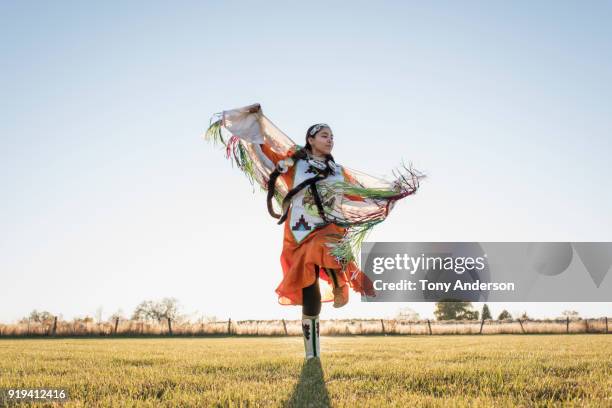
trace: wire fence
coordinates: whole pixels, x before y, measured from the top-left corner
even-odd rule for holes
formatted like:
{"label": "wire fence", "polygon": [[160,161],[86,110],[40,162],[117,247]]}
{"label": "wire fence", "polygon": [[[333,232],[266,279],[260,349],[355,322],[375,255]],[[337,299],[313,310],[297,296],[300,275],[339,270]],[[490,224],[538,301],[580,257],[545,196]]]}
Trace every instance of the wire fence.
{"label": "wire fence", "polygon": [[[80,322],[60,321],[56,316],[52,321],[42,322],[24,322],[13,324],[0,324],[0,337],[126,337],[149,336],[302,336],[301,320],[255,320],[198,322],[200,323],[166,321],[156,322],[120,320],[101,322]],[[546,319],[470,320],[452,321],[421,320],[415,321],[392,319],[358,319],[320,320],[320,335],[336,336],[347,335],[398,335],[513,334],[544,334],[609,333],[609,317],[583,319],[579,318]]]}

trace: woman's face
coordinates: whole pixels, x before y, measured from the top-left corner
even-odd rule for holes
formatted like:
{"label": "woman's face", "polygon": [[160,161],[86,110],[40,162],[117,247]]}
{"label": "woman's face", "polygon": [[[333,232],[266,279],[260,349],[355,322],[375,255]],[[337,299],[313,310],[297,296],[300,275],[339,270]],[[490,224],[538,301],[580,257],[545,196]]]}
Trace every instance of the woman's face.
{"label": "woman's face", "polygon": [[321,155],[331,154],[334,145],[333,136],[331,129],[327,128],[323,128],[314,135],[314,137],[309,137],[309,141],[314,154],[323,154]]}

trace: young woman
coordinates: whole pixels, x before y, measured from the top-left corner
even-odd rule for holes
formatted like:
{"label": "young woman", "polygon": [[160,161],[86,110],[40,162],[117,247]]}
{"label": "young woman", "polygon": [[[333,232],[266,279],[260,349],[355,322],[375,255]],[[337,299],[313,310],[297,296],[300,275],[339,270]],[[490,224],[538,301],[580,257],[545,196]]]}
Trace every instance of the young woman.
{"label": "young woman", "polygon": [[[283,279],[276,289],[280,305],[301,305],[306,359],[320,356],[319,317],[322,302],[333,302],[333,307],[342,307],[349,301],[349,288],[363,296],[375,296],[372,283],[357,267],[354,257],[362,241],[373,226],[384,220],[396,201],[416,192],[421,175],[410,168],[391,182],[375,178],[337,164],[331,154],[334,144],[334,135],[329,125],[322,123],[310,126],[307,131],[304,146],[298,146],[263,115],[260,104],[221,112],[204,137],[224,143],[227,154],[250,179],[268,192],[268,211],[284,228],[283,248],[281,256]],[[281,211],[277,213],[272,202],[275,198]],[[231,135],[224,138],[222,129]]]}

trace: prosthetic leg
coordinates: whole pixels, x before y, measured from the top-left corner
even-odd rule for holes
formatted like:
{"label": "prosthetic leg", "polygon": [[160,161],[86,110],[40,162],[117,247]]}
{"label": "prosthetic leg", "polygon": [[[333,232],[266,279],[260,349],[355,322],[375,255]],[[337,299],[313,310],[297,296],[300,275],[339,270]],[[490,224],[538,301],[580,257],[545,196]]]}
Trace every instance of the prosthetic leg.
{"label": "prosthetic leg", "polygon": [[302,317],[302,326],[304,338],[305,354],[306,359],[312,359],[310,358],[320,357],[320,348],[319,325],[319,316],[311,316],[303,314]]}
{"label": "prosthetic leg", "polygon": [[304,339],[305,353],[307,359],[315,358],[320,356],[319,327],[319,316],[321,309],[321,295],[319,285],[319,266],[315,264],[315,282],[311,285],[302,289],[303,300],[302,315],[302,326]]}

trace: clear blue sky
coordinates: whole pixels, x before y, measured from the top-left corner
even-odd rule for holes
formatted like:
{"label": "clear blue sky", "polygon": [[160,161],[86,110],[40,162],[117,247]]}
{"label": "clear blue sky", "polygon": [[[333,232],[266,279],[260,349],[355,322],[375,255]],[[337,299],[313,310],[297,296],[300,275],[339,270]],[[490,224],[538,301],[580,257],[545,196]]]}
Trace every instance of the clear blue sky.
{"label": "clear blue sky", "polygon": [[[370,241],[612,241],[611,152],[612,106],[612,4],[608,2],[337,2],[331,3],[239,2],[49,2],[5,1],[0,4],[1,71],[0,104],[0,321],[12,321],[37,308],[70,317],[92,314],[103,306],[103,318],[120,308],[128,314],[142,300],[173,296],[180,300],[184,311],[227,318],[298,318],[299,308],[278,306],[274,291],[282,276],[279,262],[282,230],[266,212],[264,194],[252,192],[248,180],[225,160],[222,153],[200,139],[212,113],[260,101],[267,116],[299,143],[309,125],[320,121],[331,124],[337,142],[333,153],[339,163],[373,174],[388,175],[403,159],[430,175],[418,194],[398,204],[391,216],[370,235]],[[325,305],[322,317],[392,316],[402,304],[363,304],[357,296],[340,311]],[[569,307],[596,316],[612,313],[609,304],[509,304],[507,309],[552,316]],[[411,305],[424,315],[431,315],[432,304]]]}

